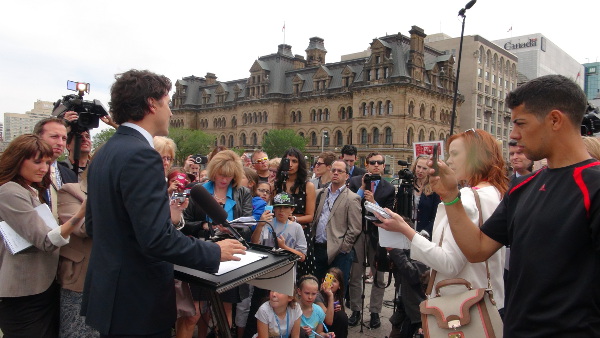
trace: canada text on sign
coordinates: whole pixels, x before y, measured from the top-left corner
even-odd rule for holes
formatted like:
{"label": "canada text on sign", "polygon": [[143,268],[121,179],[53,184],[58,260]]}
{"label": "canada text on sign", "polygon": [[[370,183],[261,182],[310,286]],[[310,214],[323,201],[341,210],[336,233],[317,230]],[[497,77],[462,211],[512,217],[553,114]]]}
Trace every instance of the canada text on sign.
{"label": "canada text on sign", "polygon": [[520,43],[516,43],[514,44],[510,41],[506,43],[505,42],[504,49],[508,50],[524,48],[533,47],[537,46],[537,38],[532,38],[527,41],[528,42]]}

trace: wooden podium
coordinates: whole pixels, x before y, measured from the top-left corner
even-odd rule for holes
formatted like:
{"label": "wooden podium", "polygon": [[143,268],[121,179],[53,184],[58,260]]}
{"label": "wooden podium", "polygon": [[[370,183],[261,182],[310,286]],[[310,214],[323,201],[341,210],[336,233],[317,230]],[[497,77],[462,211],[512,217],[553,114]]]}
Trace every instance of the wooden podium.
{"label": "wooden podium", "polygon": [[231,333],[219,294],[244,283],[248,283],[264,289],[271,290],[286,294],[293,295],[296,276],[295,264],[299,257],[292,253],[287,251],[276,253],[272,251],[273,247],[252,244],[247,251],[258,253],[266,257],[235,269],[221,275],[212,274],[177,265],[174,266],[175,278],[208,289],[210,293],[210,297],[219,330],[219,337],[231,337]]}

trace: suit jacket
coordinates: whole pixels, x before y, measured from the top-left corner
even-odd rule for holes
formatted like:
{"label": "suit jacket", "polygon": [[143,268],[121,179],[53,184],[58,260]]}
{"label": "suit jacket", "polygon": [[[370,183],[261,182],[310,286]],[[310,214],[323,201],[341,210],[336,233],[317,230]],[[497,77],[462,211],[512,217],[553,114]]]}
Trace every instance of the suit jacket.
{"label": "suit jacket", "polygon": [[86,323],[105,335],[147,335],[168,330],[176,320],[175,291],[173,284],[173,263],[208,272],[217,272],[220,262],[220,249],[217,244],[202,241],[188,237],[175,229],[170,219],[169,200],[161,157],[138,130],[121,125],[116,132],[96,154],[88,169],[88,198],[85,224],[87,233],[94,241],[84,287],[81,313],[86,316]]}
{"label": "suit jacket", "polygon": [[[70,237],[70,243],[60,248],[60,254],[57,278],[62,287],[69,290],[77,292],[83,292],[84,281],[92,248],[92,240],[87,235],[85,228],[83,221],[80,226],[74,230]],[[58,215],[61,223],[64,223],[76,214],[86,197],[85,189],[81,186],[86,184],[85,183],[70,183],[64,184],[58,192]]]}
{"label": "suit jacket", "polygon": [[352,173],[351,177],[360,176],[362,177],[366,172],[366,170],[355,165],[353,170]]}
{"label": "suit jacket", "polygon": [[18,297],[38,294],[47,290],[55,278],[59,255],[57,248],[50,240],[48,236],[50,229],[33,209],[42,203],[33,196],[29,190],[14,182],[8,182],[0,186],[0,221],[6,221],[12,229],[34,246],[12,256],[3,240],[0,240],[0,297]]}
{"label": "suit jacket", "polygon": [[57,167],[60,173],[62,181],[62,184],[71,183],[78,183],[78,176],[74,173],[72,169],[70,169],[64,165],[59,162],[57,163]]}
{"label": "suit jacket", "polygon": [[[328,220],[326,224],[328,264],[330,264],[341,251],[348,253],[352,249],[357,238],[361,231],[361,210],[360,197],[346,187],[340,194],[335,201],[331,209]],[[318,191],[317,192],[319,202],[316,208],[313,222],[311,226],[311,238],[315,238],[317,225],[319,222],[323,208],[329,194],[329,188],[325,188]]]}

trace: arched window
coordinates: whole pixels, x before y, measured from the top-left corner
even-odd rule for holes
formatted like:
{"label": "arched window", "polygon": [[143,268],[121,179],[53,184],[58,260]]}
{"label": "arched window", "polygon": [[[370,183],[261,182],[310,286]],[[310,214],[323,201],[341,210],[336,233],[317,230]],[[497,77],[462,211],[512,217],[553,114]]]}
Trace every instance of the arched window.
{"label": "arched window", "polygon": [[423,104],[421,104],[420,109],[420,117],[423,118],[425,117],[425,105]]}
{"label": "arched window", "polygon": [[393,113],[393,106],[392,102],[388,100],[386,103],[387,110],[387,114],[390,115]]}
{"label": "arched window", "polygon": [[258,144],[257,139],[257,135],[256,133],[252,133],[251,140],[252,138],[252,145],[254,145],[254,146]]}
{"label": "arched window", "polygon": [[374,102],[370,102],[369,106],[370,106],[371,115],[374,116],[376,115],[376,107]]}
{"label": "arched window", "polygon": [[385,134],[385,144],[392,144],[393,142],[392,129],[390,127],[386,127],[384,132]]}
{"label": "arched window", "polygon": [[243,115],[243,123],[244,125],[247,124],[247,115],[245,112]]}
{"label": "arched window", "polygon": [[352,119],[353,117],[353,111],[351,106],[349,106],[347,110],[348,112],[348,119]]}
{"label": "arched window", "polygon": [[345,107],[342,107],[340,111],[340,118],[341,120],[345,120],[346,118],[346,111]]}
{"label": "arched window", "polygon": [[374,128],[372,132],[373,138],[372,136],[373,142],[371,143],[375,144],[379,144],[380,142],[379,134],[379,130],[378,128]]}
{"label": "arched window", "polygon": [[315,112],[314,108],[311,112],[311,120],[314,122],[318,121],[317,120],[316,110]]}
{"label": "arched window", "polygon": [[318,121],[322,121],[324,118],[324,117],[322,109],[319,109],[318,112]]}
{"label": "arched window", "polygon": [[263,116],[262,112],[259,112],[259,123],[262,123],[263,121]]}
{"label": "arched window", "polygon": [[268,121],[268,113],[265,111],[263,115],[264,115],[264,123],[267,123]]}
{"label": "arched window", "polygon": [[367,144],[367,140],[368,138],[367,134],[367,130],[364,128],[362,128],[360,132],[361,144]]}
{"label": "arched window", "polygon": [[299,137],[300,135],[303,139],[305,136],[303,132],[299,132]]}
{"label": "arched window", "polygon": [[232,120],[231,123],[232,127],[236,127],[237,125],[237,121],[235,115],[233,118],[232,116]]}
{"label": "arched window", "polygon": [[234,146],[234,139],[233,135],[230,135],[229,138],[228,142],[228,146],[229,148],[233,148]]}
{"label": "arched window", "polygon": [[363,116],[368,116],[368,110],[367,105],[368,104],[364,103],[362,105]]}
{"label": "arched window", "polygon": [[328,121],[330,120],[330,114],[328,108],[325,108],[324,112],[325,114],[325,120]]}
{"label": "arched window", "polygon": [[336,146],[342,146],[343,144],[343,136],[342,132],[338,130],[336,133]]}
{"label": "arched window", "polygon": [[296,112],[294,111],[292,111],[292,122],[295,123],[296,123]]}
{"label": "arched window", "polygon": [[242,133],[240,137],[240,142],[242,146],[246,146],[247,142],[245,133]]}
{"label": "arched window", "polygon": [[348,134],[347,140],[347,144],[353,144],[353,134],[351,129]]}
{"label": "arched window", "polygon": [[220,139],[220,143],[221,145],[225,145],[225,141],[226,139],[224,135],[222,135]]}
{"label": "arched window", "polygon": [[258,123],[258,116],[256,112],[255,111],[253,115],[254,117],[254,123]]}
{"label": "arched window", "polygon": [[411,101],[409,104],[408,111],[409,116],[414,116],[414,111],[415,107],[414,102]]}
{"label": "arched window", "polygon": [[316,146],[317,144],[317,137],[315,132],[311,132],[311,144],[312,146]]}
{"label": "arched window", "polygon": [[330,145],[330,140],[332,136],[329,132],[327,136],[328,137],[323,137],[322,139],[324,142],[324,146],[327,147]]}
{"label": "arched window", "polygon": [[378,101],[378,113],[379,115],[383,115],[384,113],[384,106],[382,101]]}
{"label": "arched window", "polygon": [[442,133],[440,133],[439,138],[439,140],[444,140],[444,134]]}
{"label": "arched window", "polygon": [[435,133],[432,131],[430,132],[429,141],[434,141],[435,139]]}
{"label": "arched window", "polygon": [[430,119],[434,121],[435,121],[436,117],[436,112],[435,107],[432,106],[430,112]]}
{"label": "arched window", "polygon": [[[297,112],[298,116],[297,114],[298,119],[298,123],[301,123],[302,121],[302,115],[301,111],[299,111]],[[267,120],[265,117],[265,122],[267,122]]]}
{"label": "arched window", "polygon": [[419,132],[419,136],[418,138],[419,142],[421,142],[425,141],[425,134],[424,130],[420,130]]}
{"label": "arched window", "polygon": [[412,128],[409,128],[407,134],[407,144],[410,146],[412,146],[414,139],[414,132]]}

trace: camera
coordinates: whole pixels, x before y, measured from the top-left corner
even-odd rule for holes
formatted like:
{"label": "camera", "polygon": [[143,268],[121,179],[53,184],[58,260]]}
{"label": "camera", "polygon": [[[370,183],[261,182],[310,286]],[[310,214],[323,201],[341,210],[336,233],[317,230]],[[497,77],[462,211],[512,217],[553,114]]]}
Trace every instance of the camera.
{"label": "camera", "polygon": [[185,192],[173,192],[170,199],[175,200],[180,204],[184,203],[186,199],[187,198],[191,195],[190,194],[191,189],[187,188],[183,191]]}
{"label": "camera", "polygon": [[54,104],[52,115],[62,117],[66,111],[75,111],[78,115],[78,119],[69,123],[71,128],[78,132],[99,127],[99,118],[108,115],[106,110],[100,101],[95,99],[92,101],[82,100],[85,92],[89,93],[89,83],[85,83],[69,81],[67,83],[67,89],[70,90],[78,91],[78,94],[69,94],[60,99]]}
{"label": "camera", "polygon": [[399,170],[398,175],[399,179],[404,180],[412,180],[414,177],[414,175],[412,171],[407,168],[402,168],[404,169]]}
{"label": "camera", "polygon": [[200,154],[195,154],[197,155],[193,155],[192,158],[196,164],[202,165],[203,164],[207,164],[208,162],[208,157]]}
{"label": "camera", "polygon": [[595,134],[600,132],[600,113],[597,108],[593,107],[589,102],[586,112],[583,117],[581,128],[581,136],[592,136]]}
{"label": "camera", "polygon": [[376,174],[366,174],[364,177],[365,188],[366,190],[370,190],[371,188],[371,182],[377,181],[381,180],[381,176]]}

